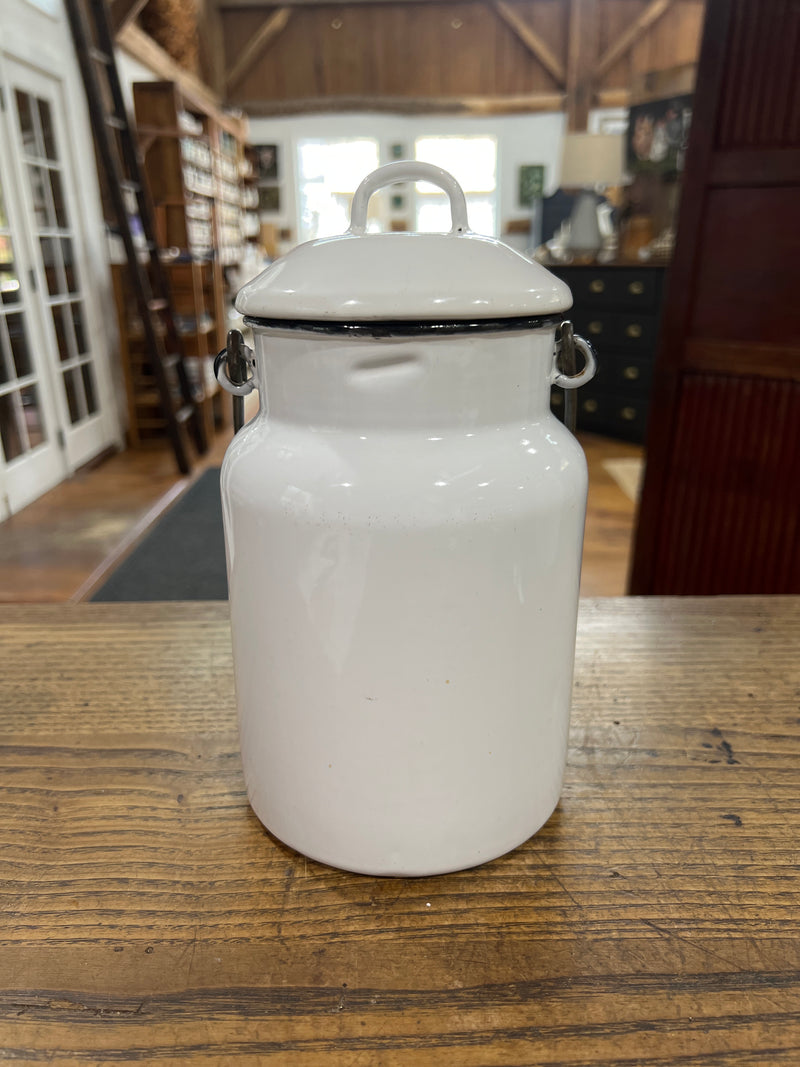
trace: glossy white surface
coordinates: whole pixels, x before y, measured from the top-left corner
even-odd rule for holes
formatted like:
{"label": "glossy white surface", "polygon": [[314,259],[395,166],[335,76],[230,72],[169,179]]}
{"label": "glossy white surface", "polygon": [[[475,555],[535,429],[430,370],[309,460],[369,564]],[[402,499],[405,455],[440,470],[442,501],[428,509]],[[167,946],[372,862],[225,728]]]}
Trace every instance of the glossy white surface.
{"label": "glossy white surface", "polygon": [[383,341],[259,333],[255,341],[263,411],[233,440],[223,464],[222,483],[242,757],[250,801],[259,818],[281,839],[314,859],[370,874],[424,875],[468,867],[498,856],[525,840],[547,820],[558,800],[565,763],[586,487],[586,464],[578,443],[548,411],[554,331]]}
{"label": "glossy white surface", "polygon": [[[366,178],[353,198],[353,223],[348,234],[305,243],[272,264],[238,293],[236,309],[250,317],[328,321],[487,319],[558,314],[570,308],[572,301],[568,287],[543,267],[499,241],[469,232],[463,194],[454,179],[440,168],[406,161],[385,166]],[[363,233],[368,197],[377,188],[398,181],[410,181],[416,177],[441,184],[452,198],[453,230],[447,234],[396,233],[370,234]]]}

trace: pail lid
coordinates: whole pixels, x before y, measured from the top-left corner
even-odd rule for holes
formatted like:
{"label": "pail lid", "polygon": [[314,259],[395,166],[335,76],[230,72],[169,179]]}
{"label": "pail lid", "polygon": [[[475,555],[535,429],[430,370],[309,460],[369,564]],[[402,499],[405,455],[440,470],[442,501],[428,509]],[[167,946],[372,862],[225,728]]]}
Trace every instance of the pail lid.
{"label": "pail lid", "polygon": [[[402,161],[379,168],[362,181],[353,198],[350,229],[343,235],[306,242],[280,258],[240,290],[235,305],[253,326],[288,325],[330,326],[352,323],[424,325],[459,324],[481,329],[502,320],[533,320],[522,325],[533,327],[557,320],[572,304],[570,289],[542,266],[497,240],[470,232],[464,193],[454,178],[440,167],[413,161]],[[367,205],[372,193],[387,184],[427,180],[447,192],[450,200],[452,227],[449,233],[366,233]]]}

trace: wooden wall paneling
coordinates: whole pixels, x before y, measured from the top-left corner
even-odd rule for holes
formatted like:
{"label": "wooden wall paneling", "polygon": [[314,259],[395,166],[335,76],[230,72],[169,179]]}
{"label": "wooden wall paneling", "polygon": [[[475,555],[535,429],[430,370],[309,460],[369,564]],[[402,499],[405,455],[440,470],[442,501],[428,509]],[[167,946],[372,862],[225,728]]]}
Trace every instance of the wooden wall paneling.
{"label": "wooden wall paneling", "polygon": [[[783,344],[788,338],[800,338],[800,307],[797,266],[800,262],[800,192],[795,184],[779,187],[710,189],[698,241],[704,247],[715,250],[715,254],[705,258],[703,269],[698,275],[688,323],[688,335],[693,338],[721,341]],[[776,261],[788,264],[785,271],[777,272],[774,268]],[[800,360],[796,371],[800,377]]]}
{"label": "wooden wall paneling", "polygon": [[647,439],[647,465],[640,498],[629,588],[632,593],[651,593],[660,527],[660,503],[666,490],[680,389],[680,378],[685,330],[691,308],[690,302],[695,273],[694,236],[701,228],[704,207],[703,182],[710,165],[727,27],[727,15],[725,7],[714,10],[713,20],[708,14],[702,40],[698,78],[686,164],[675,251],[667,277],[659,348],[655,367]]}
{"label": "wooden wall paneling", "polygon": [[282,6],[270,12],[263,21],[256,32],[242,51],[228,74],[226,81],[226,87],[229,91],[238,84],[252,67],[262,59],[281,34],[291,17],[292,11],[288,6]]}
{"label": "wooden wall paneling", "polygon": [[[597,20],[597,53],[600,57],[609,51],[646,7],[646,0],[599,0]],[[625,52],[606,70],[599,74],[595,72],[595,89],[623,86],[627,86],[630,80],[631,62],[630,52]]]}
{"label": "wooden wall paneling", "polygon": [[[480,95],[485,87],[492,87],[490,95],[497,94],[497,69],[494,62],[495,52],[492,41],[499,29],[496,23],[496,14],[485,4],[452,5],[442,24],[442,47],[448,54],[448,62],[441,64],[443,78],[442,95]],[[436,57],[430,57],[429,62],[436,63]],[[454,23],[462,25],[457,29],[453,28]]]}
{"label": "wooden wall paneling", "polygon": [[[265,114],[284,102],[295,101],[294,111],[317,105],[328,96],[348,101],[347,106],[366,106],[374,99],[414,101],[414,109],[422,110],[424,101],[488,100],[558,93],[567,81],[571,128],[585,128],[589,107],[623,102],[633,74],[674,66],[696,55],[697,19],[702,0],[479,0],[407,2],[295,4],[287,0],[294,14],[267,62],[256,62],[232,89],[231,102]],[[225,7],[223,13],[227,70],[234,70],[278,4],[260,9]],[[595,71],[598,59],[612,55],[600,72]]]}
{"label": "wooden wall paneling", "polygon": [[523,19],[541,38],[555,55],[560,58],[566,75],[566,68],[569,26],[569,5],[562,0],[514,0],[514,5]]}
{"label": "wooden wall paneling", "polygon": [[772,18],[761,18],[758,9],[737,5],[732,14],[731,29],[731,49],[743,74],[738,79],[733,68],[727,70],[722,92],[723,99],[716,141],[720,149],[792,144],[800,141],[800,80],[797,69],[792,70],[780,59],[789,41],[800,39],[800,7],[795,0],[782,0]]}
{"label": "wooden wall paneling", "polygon": [[198,0],[198,38],[200,73],[202,78],[218,96],[222,97],[225,92],[225,77],[226,73],[223,29],[221,16],[216,0]]}
{"label": "wooden wall paneling", "polygon": [[763,379],[688,374],[683,381],[672,455],[673,476],[668,482],[662,512],[663,530],[659,541],[654,593],[692,594],[702,587],[709,595],[725,593],[732,587],[742,594],[755,593],[766,587],[786,588],[800,580],[796,548],[800,509],[799,495],[782,492],[784,486],[797,485],[800,477],[800,383],[785,383]]}
{"label": "wooden wall paneling", "polygon": [[[280,48],[271,50],[269,63],[256,63],[231,90],[231,102],[316,100],[327,95],[367,100],[376,97],[404,97],[415,100],[455,97],[471,98],[533,95],[564,90],[490,4],[469,0],[465,3],[401,3],[294,6],[292,22],[281,33]],[[565,61],[566,7],[562,0],[530,0],[513,8],[538,37],[557,67]],[[257,14],[251,9],[224,9],[227,69],[234,70],[274,7]],[[580,0],[583,7],[595,0]]]}
{"label": "wooden wall paneling", "polygon": [[[795,300],[800,259],[800,130],[792,118],[793,98],[786,99],[787,84],[795,82],[800,49],[800,4],[795,0],[764,0],[755,19],[747,0],[710,0],[700,60],[694,116],[674,261],[668,285],[648,444],[648,460],[635,545],[630,591],[637,593],[800,592],[800,345],[800,317]],[[721,173],[726,184],[714,185]]]}
{"label": "wooden wall paneling", "polygon": [[509,3],[505,0],[494,0],[494,9],[502,20],[508,25],[531,54],[534,59],[541,64],[550,75],[555,85],[560,88],[566,87],[566,69],[562,60],[550,47],[540,35],[518,11],[513,4]]}
{"label": "wooden wall paneling", "polygon": [[595,70],[596,77],[601,77],[604,72],[612,67],[619,58],[629,52],[635,43],[640,40],[657,21],[662,18],[672,4],[673,0],[651,0],[635,20],[627,27],[599,57]]}
{"label": "wooden wall paneling", "polygon": [[698,0],[675,0],[662,17],[644,34],[631,51],[631,75],[634,79],[647,73],[697,61],[702,24],[703,4]]}
{"label": "wooden wall paneling", "polygon": [[[627,50],[605,69],[596,72],[596,88],[598,92],[614,87],[626,87],[631,89],[646,76],[652,76],[657,72],[697,63],[704,6],[703,0],[673,0],[669,7],[632,44]],[[606,55],[648,8],[646,0],[600,0],[598,23],[598,43],[600,56]]]}

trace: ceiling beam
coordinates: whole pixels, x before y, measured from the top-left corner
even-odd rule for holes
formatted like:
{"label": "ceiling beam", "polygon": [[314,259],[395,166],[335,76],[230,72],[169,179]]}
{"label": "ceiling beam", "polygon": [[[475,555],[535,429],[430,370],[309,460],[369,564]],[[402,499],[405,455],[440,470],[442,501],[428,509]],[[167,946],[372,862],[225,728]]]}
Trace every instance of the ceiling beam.
{"label": "ceiling beam", "polygon": [[586,130],[588,123],[588,113],[593,100],[593,83],[592,76],[596,52],[597,0],[569,0],[568,54],[566,92],[568,129],[572,132]]}
{"label": "ceiling beam", "polygon": [[223,109],[221,99],[196,76],[178,66],[174,59],[139,27],[132,23],[126,26],[117,38],[116,44],[163,79],[176,82],[187,101],[212,115],[218,126],[237,137],[242,137],[243,122],[242,117]]}
{"label": "ceiling beam", "polygon": [[149,0],[111,0],[108,7],[109,19],[113,35],[118,35],[123,29],[139,15]]}
{"label": "ceiling beam", "polygon": [[197,31],[199,50],[200,69],[204,79],[216,94],[223,97],[225,88],[225,63],[224,36],[221,15],[216,0],[197,0]]}
{"label": "ceiling beam", "polygon": [[289,6],[283,5],[272,12],[257,31],[232,68],[226,80],[226,86],[228,93],[242,81],[245,76],[268,49],[285,28],[291,17],[292,12]]}
{"label": "ceiling beam", "polygon": [[299,99],[275,100],[236,100],[236,106],[251,116],[274,116],[318,112],[389,112],[401,114],[433,114],[437,113],[481,115],[510,114],[562,110],[565,104],[564,93],[555,92],[513,96],[465,97],[435,97],[415,98],[395,96],[329,96]]}
{"label": "ceiling beam", "polygon": [[648,6],[622,35],[621,34],[599,59],[596,65],[594,73],[595,79],[599,79],[624,55],[629,51],[651,26],[663,16],[672,4],[673,0],[652,0]]}
{"label": "ceiling beam", "polygon": [[[429,4],[436,3],[436,0],[283,0],[282,6],[303,7],[335,6],[339,7],[348,6],[352,4],[376,4],[391,3],[396,4],[400,3],[405,4],[413,3],[420,4]],[[220,0],[220,8],[265,8],[277,6],[274,1],[266,0]],[[466,0],[466,3],[483,2],[483,0]]]}
{"label": "ceiling beam", "polygon": [[495,0],[493,7],[498,15],[528,50],[551,75],[559,87],[563,88],[566,84],[566,68],[541,38],[520,15],[513,5],[505,0]]}

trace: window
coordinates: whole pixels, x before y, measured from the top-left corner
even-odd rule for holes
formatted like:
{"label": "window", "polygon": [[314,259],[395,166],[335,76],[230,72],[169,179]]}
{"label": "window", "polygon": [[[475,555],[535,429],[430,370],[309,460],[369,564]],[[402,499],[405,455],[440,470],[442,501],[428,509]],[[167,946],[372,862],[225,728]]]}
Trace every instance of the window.
{"label": "window", "polygon": [[[305,140],[298,143],[299,239],[303,241],[340,234],[348,228],[352,196],[363,178],[379,166],[379,154],[378,141],[369,137],[349,140]],[[377,217],[380,210],[378,196],[370,199],[368,230],[378,229]]]}
{"label": "window", "polygon": [[[497,142],[493,136],[443,136],[418,138],[415,144],[416,159],[439,166],[453,174],[465,192],[470,226],[477,233],[497,235]],[[421,182],[416,185],[416,230],[444,232],[452,228],[448,196],[432,184]]]}

